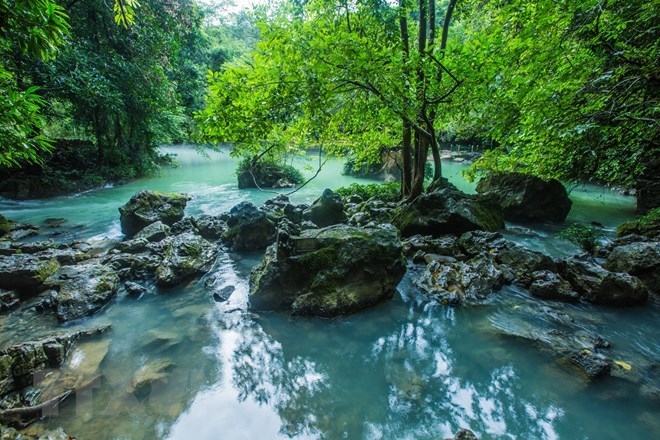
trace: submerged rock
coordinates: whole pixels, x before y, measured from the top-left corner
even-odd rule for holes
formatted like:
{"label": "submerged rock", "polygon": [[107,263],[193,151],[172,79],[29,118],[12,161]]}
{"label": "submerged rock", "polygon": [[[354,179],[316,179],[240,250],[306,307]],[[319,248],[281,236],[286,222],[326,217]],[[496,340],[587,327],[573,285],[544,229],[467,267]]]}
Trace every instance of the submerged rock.
{"label": "submerged rock", "polygon": [[496,202],[477,196],[466,194],[452,187],[446,187],[439,190],[421,195],[412,202],[401,206],[397,209],[392,222],[401,232],[402,236],[408,237],[416,234],[438,236],[451,233],[458,234],[474,230],[496,231],[502,229],[504,225],[501,208]]}
{"label": "submerged rock", "polygon": [[65,433],[65,432],[61,427],[54,430],[49,430],[37,436],[24,434],[13,428],[2,425],[0,425],[0,439],[5,440],[71,440],[76,438]]}
{"label": "submerged rock", "polygon": [[170,226],[184,217],[184,210],[188,200],[188,196],[184,194],[165,193],[156,191],[142,190],[137,193],[124,205],[119,208],[120,214],[120,220],[122,232],[128,237],[132,237],[138,232],[150,224],[160,221],[166,225]]}
{"label": "submerged rock", "polygon": [[478,440],[477,436],[470,430],[468,429],[461,429],[456,433],[454,437],[446,439],[444,440]]}
{"label": "submerged rock", "polygon": [[534,176],[517,173],[492,173],[479,181],[475,190],[480,194],[497,199],[502,206],[504,218],[511,221],[546,221],[559,222],[564,221],[570,211],[572,204],[564,187],[557,179],[544,180]]}
{"label": "submerged rock", "polygon": [[405,262],[400,241],[396,229],[385,227],[361,229],[345,225],[337,225],[321,229],[304,231],[299,238],[294,238],[294,252],[289,255],[278,254],[276,245],[269,247],[263,261],[253,269],[250,279],[250,306],[258,310],[291,310],[294,314],[323,316],[327,317],[352,313],[374,305],[392,296],[405,271]]}
{"label": "submerged rock", "polygon": [[45,282],[47,286],[56,290],[53,299],[59,321],[68,321],[90,315],[101,309],[116,295],[119,288],[120,278],[110,266],[90,263],[76,266],[63,266]]}
{"label": "submerged rock", "polygon": [[141,367],[133,376],[131,382],[131,387],[130,392],[134,394],[140,400],[146,399],[152,393],[155,386],[168,383],[169,377],[176,366],[170,359],[164,359],[151,362]]}

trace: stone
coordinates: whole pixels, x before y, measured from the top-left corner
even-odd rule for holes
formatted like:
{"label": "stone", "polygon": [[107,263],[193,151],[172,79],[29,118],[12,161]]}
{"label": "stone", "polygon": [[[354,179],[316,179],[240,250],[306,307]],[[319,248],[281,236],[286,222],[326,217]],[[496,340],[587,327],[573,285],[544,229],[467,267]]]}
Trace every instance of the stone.
{"label": "stone", "polygon": [[250,202],[241,202],[230,210],[227,222],[228,230],[223,234],[222,241],[235,252],[246,252],[263,250],[276,241],[277,229],[275,223],[269,219],[266,213],[258,208]]}
{"label": "stone", "polygon": [[235,286],[230,285],[224,287],[217,291],[213,293],[213,299],[217,302],[223,302],[227,301],[235,290]]}
{"label": "stone", "polygon": [[152,393],[154,386],[161,384],[167,384],[172,371],[175,369],[176,365],[169,359],[163,359],[151,362],[141,367],[133,376],[131,382],[131,387],[130,392],[134,394],[139,400],[144,400]]}
{"label": "stone", "polygon": [[641,280],[650,292],[656,294],[660,293],[660,242],[636,242],[625,245],[615,247],[609,255],[604,265],[605,268],[614,272],[624,272],[637,277]]}
{"label": "stone", "polygon": [[33,384],[33,374],[45,368],[57,368],[61,366],[72,348],[80,339],[103,333],[110,328],[106,327],[97,327],[92,329],[65,333],[53,336],[40,340],[26,342],[12,346],[0,351],[0,396],[11,392]]}
{"label": "stone", "polygon": [[636,220],[630,221],[622,224],[617,227],[617,236],[622,237],[633,234],[656,239],[660,238],[660,207],[652,209],[645,215]]}
{"label": "stone", "polygon": [[17,254],[10,256],[0,255],[0,288],[6,289],[17,290],[21,292],[36,293],[45,289],[44,282],[61,267],[56,258],[50,258],[37,255],[23,254]]}
{"label": "stone", "polygon": [[109,266],[95,263],[90,263],[76,266],[64,266],[46,280],[46,285],[57,291],[53,295],[53,300],[56,310],[56,315],[60,321],[68,321],[91,315],[105,306],[111,299],[115,297],[119,288],[120,279],[116,272]]}
{"label": "stone", "polygon": [[545,221],[558,222],[564,221],[570,211],[572,205],[565,188],[560,182],[555,179],[546,180],[530,175],[518,173],[493,173],[479,180],[476,189],[477,193],[494,198],[501,204],[505,219],[510,221],[531,222]]}
{"label": "stone", "polygon": [[147,288],[138,283],[130,281],[126,281],[124,284],[125,289],[128,295],[136,297],[138,297],[144,294],[147,290]]}
{"label": "stone", "polygon": [[194,219],[200,236],[207,240],[214,241],[220,240],[228,228],[226,222],[217,216],[203,215]]}
{"label": "stone", "polygon": [[568,360],[585,373],[588,378],[592,380],[597,378],[609,376],[610,375],[611,367],[607,359],[601,356],[597,353],[590,350],[583,349],[579,350],[577,349],[571,351],[568,355]]}
{"label": "stone", "polygon": [[202,273],[209,269],[215,261],[218,251],[218,247],[208,241],[197,235],[188,232],[180,235],[169,237],[163,241],[162,259],[155,273],[155,282],[158,287],[173,287],[191,277]]}
{"label": "stone", "polygon": [[500,233],[496,232],[481,231],[477,230],[464,233],[459,237],[458,244],[465,253],[471,256],[479,255],[485,252],[491,255],[496,255],[503,250],[507,248],[509,244]]}
{"label": "stone", "polygon": [[543,299],[570,302],[578,302],[580,299],[580,295],[572,289],[571,285],[557,274],[548,270],[535,271],[531,274],[532,284],[528,287],[532,296]]}
{"label": "stone", "polygon": [[293,254],[287,255],[282,252],[278,253],[276,245],[269,247],[262,262],[253,269],[250,278],[249,304],[253,310],[288,310],[295,314],[331,317],[353,313],[391,298],[405,271],[405,261],[397,232],[393,227],[359,228],[343,225],[335,225],[320,229],[303,231],[299,237],[294,237]]}
{"label": "stone", "polygon": [[458,240],[456,236],[452,235],[447,235],[435,238],[431,236],[414,235],[403,240],[402,244],[404,252],[407,257],[413,256],[419,252],[423,254],[428,253],[449,256],[455,256],[458,252]]}
{"label": "stone", "polygon": [[505,265],[512,270],[517,284],[527,287],[532,283],[532,273],[545,270],[555,272],[557,271],[557,263],[549,257],[537,251],[531,250],[517,244],[508,242],[505,248],[499,250],[494,257],[496,262],[501,265]]}
{"label": "stone", "polygon": [[470,430],[468,429],[461,429],[456,433],[454,437],[445,439],[446,440],[478,440],[477,436]]}
{"label": "stone", "polygon": [[585,300],[596,304],[614,306],[631,306],[643,304],[648,300],[648,291],[640,279],[625,273],[613,272],[605,269],[592,261],[572,257],[559,263],[559,273]]}
{"label": "stone", "polygon": [[447,305],[456,306],[481,302],[494,292],[502,287],[506,281],[503,273],[495,266],[490,258],[484,257],[476,257],[466,262],[456,261],[455,262],[431,259],[422,275],[413,283],[441,303]]}
{"label": "stone", "polygon": [[398,207],[391,223],[400,230],[403,237],[408,237],[418,234],[437,237],[447,234],[460,234],[474,230],[497,231],[505,227],[500,206],[491,200],[473,195],[469,195],[451,187],[445,187],[436,191],[422,194],[412,202]]}
{"label": "stone", "polygon": [[344,212],[344,205],[341,196],[329,189],[325,189],[321,196],[303,213],[303,218],[312,222],[321,228],[332,225],[346,222],[347,218]]}
{"label": "stone", "polygon": [[22,433],[13,428],[2,425],[0,425],[0,439],[3,440],[70,440],[75,438],[66,434],[62,428],[58,428],[53,430],[49,430],[38,436],[35,436]]}
{"label": "stone", "polygon": [[126,237],[131,238],[138,232],[150,224],[160,221],[166,225],[170,226],[183,218],[186,204],[189,199],[187,195],[183,194],[165,193],[156,191],[142,190],[137,193],[124,205],[119,208],[121,228]]}
{"label": "stone", "polygon": [[149,242],[157,242],[162,240],[170,234],[170,227],[160,221],[158,221],[148,225],[141,230],[135,234],[134,239],[143,239]]}

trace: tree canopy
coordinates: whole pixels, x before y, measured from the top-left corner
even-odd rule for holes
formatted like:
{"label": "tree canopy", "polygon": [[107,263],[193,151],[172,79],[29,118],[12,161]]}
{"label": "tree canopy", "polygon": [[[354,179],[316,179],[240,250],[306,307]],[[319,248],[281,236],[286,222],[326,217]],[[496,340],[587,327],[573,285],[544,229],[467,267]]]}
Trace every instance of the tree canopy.
{"label": "tree canopy", "polygon": [[410,1],[353,0],[347,1],[312,0],[284,2],[261,16],[261,39],[252,55],[210,74],[206,109],[197,114],[204,142],[235,142],[235,154],[253,155],[270,148],[283,151],[321,144],[329,153],[354,155],[358,161],[379,160],[381,148],[399,148],[402,152],[403,196],[414,196],[421,191],[428,152],[435,163],[433,181],[442,177],[437,142],[477,138],[482,145],[492,146],[468,173],[469,177],[495,170],[513,170],[570,181],[589,180],[625,185],[633,182],[658,152],[658,2],[594,0],[579,2],[544,0],[537,2],[518,0],[495,2],[475,0]]}

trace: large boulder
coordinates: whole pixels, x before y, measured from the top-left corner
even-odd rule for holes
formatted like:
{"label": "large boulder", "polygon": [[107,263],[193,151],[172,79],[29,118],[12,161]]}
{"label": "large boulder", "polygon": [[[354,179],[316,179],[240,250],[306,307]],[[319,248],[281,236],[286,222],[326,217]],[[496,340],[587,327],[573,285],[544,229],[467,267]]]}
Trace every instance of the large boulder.
{"label": "large boulder", "polygon": [[245,252],[262,250],[276,241],[277,229],[275,223],[267,217],[267,213],[257,207],[249,202],[242,202],[230,209],[226,222],[229,229],[223,234],[222,241],[234,251],[238,252],[245,251]]}
{"label": "large boulder", "polygon": [[616,272],[624,272],[637,277],[641,280],[652,293],[660,293],[660,242],[637,242],[615,247],[609,255],[604,266],[608,270]]}
{"label": "large boulder", "polygon": [[392,222],[401,232],[402,236],[407,237],[419,234],[437,237],[446,234],[460,234],[475,230],[496,231],[504,228],[504,223],[501,208],[498,203],[486,198],[466,194],[452,187],[445,187],[436,191],[423,194],[410,203],[398,207]]}
{"label": "large boulder", "polygon": [[157,286],[164,287],[172,287],[195,275],[202,273],[209,269],[214,262],[218,252],[218,247],[199,236],[189,232],[168,238],[159,243],[159,251],[163,258],[156,270],[155,275],[155,281]]}
{"label": "large boulder", "polygon": [[329,189],[325,189],[321,196],[303,213],[303,219],[311,221],[319,227],[324,227],[340,223],[344,223],[347,221],[347,217],[344,211],[344,205],[340,195]]}
{"label": "large boulder", "polygon": [[164,224],[170,226],[183,218],[186,204],[189,199],[187,195],[146,190],[142,190],[137,193],[124,205],[119,208],[120,214],[120,220],[122,232],[129,238],[150,224],[160,221]]}
{"label": "large boulder", "polygon": [[534,176],[518,173],[493,173],[481,179],[477,184],[476,191],[485,196],[493,197],[498,200],[502,207],[505,219],[512,221],[544,221],[563,222],[570,211],[572,203],[568,196],[565,188],[557,179],[544,180]]}
{"label": "large boulder", "polygon": [[59,321],[69,321],[91,315],[103,307],[116,295],[119,288],[120,279],[116,272],[108,265],[91,263],[75,266],[63,266],[54,274],[46,280],[46,285],[56,291],[53,295],[53,300]]}
{"label": "large boulder", "polygon": [[250,294],[249,299],[251,307],[258,310],[289,310],[296,314],[328,317],[353,313],[374,305],[392,296],[405,271],[405,261],[397,231],[390,227],[367,228],[363,229],[344,225],[336,225],[321,229],[303,231],[301,236],[289,238],[294,242],[286,246],[293,251],[288,255],[284,252],[278,252],[276,244],[268,248],[264,259],[252,272],[250,279]]}
{"label": "large boulder", "polygon": [[648,298],[648,291],[640,279],[625,273],[613,272],[605,269],[592,261],[574,257],[561,261],[559,265],[560,274],[585,300],[597,304],[615,306],[631,306],[645,303]]}

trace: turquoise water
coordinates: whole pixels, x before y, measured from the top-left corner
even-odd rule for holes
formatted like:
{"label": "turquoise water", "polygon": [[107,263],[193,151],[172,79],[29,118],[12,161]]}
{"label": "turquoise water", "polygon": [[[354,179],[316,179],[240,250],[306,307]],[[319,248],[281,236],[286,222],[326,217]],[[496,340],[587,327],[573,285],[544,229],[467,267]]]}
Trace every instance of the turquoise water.
{"label": "turquoise water", "polygon": [[[634,374],[652,371],[660,358],[660,343],[657,338],[660,309],[657,301],[638,309],[600,309],[587,305],[560,306],[585,330],[602,335],[613,344],[613,356],[632,364],[631,378],[614,377],[591,384],[551,353],[534,344],[502,335],[502,329],[523,325],[531,319],[542,320],[544,308],[556,306],[532,299],[525,293],[509,287],[494,295],[487,305],[451,309],[428,300],[413,287],[409,275],[404,278],[393,300],[358,315],[333,319],[294,318],[282,313],[252,313],[247,310],[248,273],[262,256],[222,254],[209,274],[175,289],[158,291],[154,288],[138,299],[121,295],[98,315],[66,326],[72,328],[112,324],[108,354],[101,365],[103,376],[90,390],[63,404],[58,413],[30,429],[61,426],[78,439],[443,439],[464,426],[473,429],[481,439],[648,439],[660,437],[660,406],[645,396],[644,387],[655,379]],[[237,191],[233,170],[236,162],[223,152],[206,160],[183,148],[170,149],[179,153],[181,167],[164,170],[159,177],[54,200],[15,203],[2,201],[0,210],[6,217],[34,223],[53,217],[68,218],[70,236],[95,240],[120,237],[117,208],[141,188],[188,192],[194,197],[187,208],[188,214],[221,213],[245,198],[259,204],[273,195],[252,191]],[[571,194],[576,202],[569,221],[599,221],[607,229],[632,216],[633,200],[594,188],[582,188]],[[0,317],[0,346],[48,334],[60,326],[52,318],[16,314]],[[174,362],[174,369],[141,401],[131,393],[131,379],[142,366],[162,359]],[[552,227],[529,228],[510,224],[508,235],[517,240],[561,254],[572,252],[572,245],[554,240]],[[357,180],[339,176],[340,162],[330,162],[321,177],[290,198],[297,202],[311,202],[326,187],[334,188]],[[229,285],[236,288],[228,303],[214,303],[212,293]],[[444,172],[458,176],[461,166],[447,163]]]}

